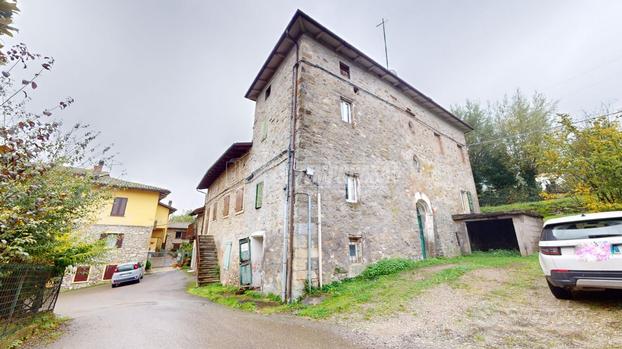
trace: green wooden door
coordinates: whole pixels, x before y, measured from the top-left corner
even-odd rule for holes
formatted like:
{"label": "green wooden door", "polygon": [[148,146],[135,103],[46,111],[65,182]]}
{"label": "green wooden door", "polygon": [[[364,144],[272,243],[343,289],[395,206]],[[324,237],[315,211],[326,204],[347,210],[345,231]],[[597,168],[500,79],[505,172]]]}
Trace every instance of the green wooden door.
{"label": "green wooden door", "polygon": [[425,236],[424,232],[425,226],[425,211],[420,207],[418,205],[416,209],[420,240],[421,246],[422,256],[424,259],[427,258],[427,254]]}

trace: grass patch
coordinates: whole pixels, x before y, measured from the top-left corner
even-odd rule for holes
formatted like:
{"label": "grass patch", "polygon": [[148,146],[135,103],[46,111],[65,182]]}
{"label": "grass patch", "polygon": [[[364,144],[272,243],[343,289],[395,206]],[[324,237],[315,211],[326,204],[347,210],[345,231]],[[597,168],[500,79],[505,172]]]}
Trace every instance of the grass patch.
{"label": "grass patch", "polygon": [[585,209],[577,199],[570,197],[564,197],[555,199],[530,202],[525,202],[494,206],[487,206],[481,207],[481,212],[487,213],[488,212],[511,211],[533,211],[543,216],[547,219],[555,217],[580,213],[586,211]]}
{"label": "grass patch", "polygon": [[281,304],[278,295],[264,295],[255,291],[240,291],[237,287],[214,284],[201,287],[189,287],[189,293],[204,297],[216,303],[243,310],[265,313],[281,313],[285,312],[316,319],[321,319],[340,314],[359,314],[366,318],[381,315],[386,315],[400,311],[405,311],[410,300],[426,290],[442,284],[459,285],[456,281],[469,271],[485,268],[496,268],[521,267],[525,265],[537,265],[537,259],[530,257],[522,257],[517,252],[506,251],[476,252],[470,255],[451,258],[436,258],[419,261],[404,259],[388,259],[372,264],[357,277],[329,284],[319,289],[315,288],[308,291],[308,296],[322,298],[319,304],[309,305],[298,302],[291,304]]}
{"label": "grass patch", "polygon": [[16,349],[25,346],[31,347],[37,344],[44,345],[52,343],[62,334],[61,325],[70,319],[63,317],[59,317],[51,312],[46,312],[37,315],[23,323],[20,324],[20,328],[10,335],[4,338],[0,339],[0,348]]}
{"label": "grass patch", "polygon": [[[452,258],[439,258],[420,261],[384,260],[371,265],[358,277],[326,285],[320,290],[315,290],[313,295],[320,295],[326,298],[317,305],[300,306],[297,315],[320,319],[343,313],[358,313],[367,318],[379,315],[387,315],[397,311],[403,311],[410,300],[428,289],[441,284],[452,284],[467,272],[482,268],[502,268],[512,265],[525,263],[530,259],[522,257],[517,253],[506,251],[495,251],[487,253],[475,253],[471,255]],[[437,265],[446,265],[448,267],[428,273],[424,270],[418,272],[421,268],[431,267]]]}
{"label": "grass patch", "polygon": [[265,308],[268,313],[280,311],[279,307],[282,305],[278,296],[270,294],[265,296],[259,292],[251,290],[241,290],[237,287],[218,284],[210,284],[202,287],[189,287],[188,292],[194,295],[206,298],[215,303],[227,306],[236,309],[253,312],[260,311]]}

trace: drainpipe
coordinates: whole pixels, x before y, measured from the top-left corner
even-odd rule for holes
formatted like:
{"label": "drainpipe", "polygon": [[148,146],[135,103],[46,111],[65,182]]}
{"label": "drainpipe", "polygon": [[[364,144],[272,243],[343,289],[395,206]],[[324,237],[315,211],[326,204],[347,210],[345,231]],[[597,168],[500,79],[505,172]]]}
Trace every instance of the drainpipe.
{"label": "drainpipe", "polygon": [[307,197],[307,227],[307,287],[312,287],[312,266],[311,259],[312,239],[311,218],[312,206],[311,199],[311,195],[307,193],[295,193],[298,195],[306,195]]}
{"label": "drainpipe", "polygon": [[281,283],[282,286],[281,291],[281,300],[285,303],[287,296],[286,290],[287,278],[287,269],[288,233],[288,213],[287,186],[284,189],[285,198],[284,205],[284,214],[283,221],[284,219],[283,230],[283,245],[282,260]]}
{"label": "drainpipe", "polygon": [[286,37],[291,40],[296,47],[296,61],[292,68],[292,89],[291,104],[290,127],[288,154],[288,177],[287,194],[288,214],[287,221],[289,242],[288,240],[287,271],[287,300],[291,302],[293,294],[292,290],[293,278],[293,268],[294,248],[293,243],[294,235],[294,218],[295,202],[294,197],[295,189],[294,164],[295,160],[294,156],[295,152],[295,129],[296,117],[297,101],[299,54],[299,44],[290,36],[289,31],[285,31]]}
{"label": "drainpipe", "polygon": [[318,282],[320,289],[323,285],[322,266],[322,225],[321,202],[321,194],[318,185],[317,200],[317,205],[318,205],[317,209],[318,231]]}

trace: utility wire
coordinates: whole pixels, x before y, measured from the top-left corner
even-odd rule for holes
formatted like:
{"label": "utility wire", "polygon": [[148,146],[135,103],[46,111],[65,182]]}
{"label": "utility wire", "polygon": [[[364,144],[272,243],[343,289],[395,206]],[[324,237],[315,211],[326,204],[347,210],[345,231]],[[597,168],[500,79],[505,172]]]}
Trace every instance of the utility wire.
{"label": "utility wire", "polygon": [[[538,130],[510,136],[498,138],[490,140],[474,143],[466,146],[469,147],[481,145],[488,144],[515,138],[532,134],[537,133],[548,131],[552,131],[560,128],[563,126],[554,126],[549,128],[541,130]],[[571,124],[575,125],[599,118],[613,116],[617,114],[622,114],[622,109],[614,112],[606,114],[599,115],[588,117],[584,119],[572,122]]]}

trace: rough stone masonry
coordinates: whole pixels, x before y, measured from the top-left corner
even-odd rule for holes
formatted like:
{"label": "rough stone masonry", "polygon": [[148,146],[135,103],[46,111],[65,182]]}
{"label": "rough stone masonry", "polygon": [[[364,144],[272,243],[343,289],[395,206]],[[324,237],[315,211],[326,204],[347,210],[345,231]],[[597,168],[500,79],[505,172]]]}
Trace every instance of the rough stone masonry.
{"label": "rough stone masonry", "polygon": [[[358,275],[367,264],[389,257],[422,258],[434,256],[452,256],[460,254],[467,237],[462,226],[451,219],[452,214],[479,211],[478,203],[464,135],[470,128],[424,96],[415,98],[418,92],[382,67],[369,67],[368,58],[301,12],[297,12],[286,32],[290,35],[279,42],[268,63],[279,53],[279,66],[264,66],[258,77],[263,77],[269,68],[269,78],[257,92],[249,92],[256,103],[252,145],[244,155],[234,158],[222,157],[226,164],[215,179],[208,181],[205,209],[206,224],[203,233],[215,235],[223,283],[236,284],[240,282],[240,239],[250,238],[251,245],[252,285],[264,291],[279,294],[283,288],[283,242],[286,211],[287,155],[293,111],[295,139],[294,165],[293,256],[293,298],[303,293],[308,274],[308,250],[311,254],[312,287],[319,285],[319,248],[322,252],[322,278],[324,283]],[[307,199],[311,196],[311,249],[307,244]],[[318,250],[318,192],[321,196],[322,241]],[[344,121],[343,101],[349,105],[350,119]],[[292,43],[287,52],[279,52],[288,40]],[[243,209],[235,202],[242,191]]]}

